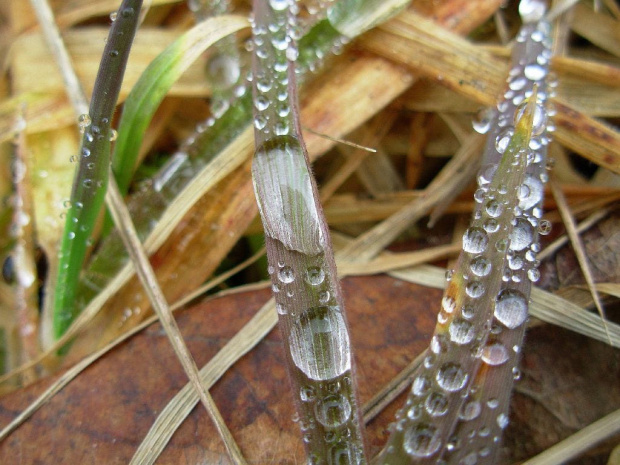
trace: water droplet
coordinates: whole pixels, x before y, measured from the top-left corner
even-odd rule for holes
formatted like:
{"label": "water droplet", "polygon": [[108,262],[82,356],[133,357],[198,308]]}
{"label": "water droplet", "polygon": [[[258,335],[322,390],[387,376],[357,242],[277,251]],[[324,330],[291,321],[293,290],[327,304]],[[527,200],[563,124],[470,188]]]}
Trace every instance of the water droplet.
{"label": "water droplet", "polygon": [[319,380],[331,379],[344,373],[351,368],[350,355],[350,344],[345,322],[342,314],[337,306],[321,306],[308,309],[300,316],[298,324],[293,327],[290,339],[290,347],[292,359],[298,368],[303,371],[305,375],[312,379]]}
{"label": "water droplet", "polygon": [[504,209],[504,205],[500,202],[496,200],[491,200],[485,205],[485,209],[487,213],[490,217],[495,218],[499,217],[502,213]]}
{"label": "water droplet", "polygon": [[461,345],[470,343],[473,339],[475,335],[475,330],[473,324],[463,319],[458,318],[451,323],[449,328],[450,340],[455,343]]}
{"label": "water droplet", "polygon": [[537,81],[542,79],[546,76],[547,72],[545,68],[537,64],[529,64],[524,69],[524,75],[529,79],[533,81]]}
{"label": "water droplet", "polygon": [[496,301],[494,314],[496,319],[510,329],[514,329],[524,323],[527,318],[528,312],[528,306],[527,301],[521,292],[510,289],[506,289],[501,291]]}
{"label": "water droplet", "polygon": [[436,428],[430,425],[422,423],[420,424],[413,425],[405,431],[403,441],[403,447],[406,453],[415,457],[429,457],[439,450],[441,443],[440,436]]}
{"label": "water droplet", "polygon": [[[534,112],[532,126],[532,136],[538,136],[542,134],[545,130],[547,125],[547,114],[543,107],[539,104],[534,105]],[[523,101],[516,110],[515,115],[515,125],[519,119],[520,120],[523,115],[528,104],[528,101]]]}
{"label": "water droplet", "polygon": [[538,227],[538,233],[542,235],[547,235],[551,232],[552,228],[552,224],[550,221],[546,220],[541,220]]}
{"label": "water droplet", "polygon": [[263,95],[259,95],[255,98],[254,103],[255,106],[258,111],[262,111],[266,110],[269,106],[270,103],[268,99]]}
{"label": "water droplet", "polygon": [[85,179],[82,183],[85,188],[91,188],[93,185],[93,180],[91,179]]}
{"label": "water droplet", "polygon": [[430,380],[424,375],[420,375],[415,378],[412,385],[411,391],[413,395],[418,396],[423,396],[427,394],[430,390],[431,384]]}
{"label": "water droplet", "polygon": [[470,263],[470,269],[473,274],[477,276],[482,277],[487,276],[491,272],[492,266],[489,260],[482,256],[478,256],[473,259]]}
{"label": "water droplet", "polygon": [[472,126],[475,131],[481,134],[485,134],[489,131],[494,114],[494,110],[490,108],[486,108],[478,112],[476,116],[472,122]]}
{"label": "water droplet", "polygon": [[537,282],[540,278],[540,272],[538,269],[534,268],[530,269],[527,271],[528,279],[532,282]]}
{"label": "water droplet", "polygon": [[422,412],[422,409],[420,405],[412,405],[407,411],[407,417],[411,420],[415,420],[419,418]]}
{"label": "water droplet", "polygon": [[501,414],[499,414],[497,418],[497,422],[498,426],[502,429],[504,429],[508,426],[509,422],[509,419],[507,415],[503,413]]}
{"label": "water droplet", "polygon": [[448,401],[445,395],[437,392],[432,392],[427,398],[425,402],[425,407],[427,412],[432,416],[440,416],[444,415],[447,411],[448,405]]}
{"label": "water droplet", "polygon": [[445,335],[441,334],[437,334],[432,337],[430,344],[430,349],[433,353],[438,354],[442,353],[447,351],[448,343]]}
{"label": "water droplet", "polygon": [[289,5],[289,0],[269,0],[269,3],[272,9],[277,11],[281,11],[286,9]]}
{"label": "water droplet", "polygon": [[291,267],[287,266],[285,266],[279,270],[278,275],[279,280],[284,283],[290,283],[294,281],[295,277],[294,278],[294,273]]}
{"label": "water droplet", "polygon": [[519,13],[523,21],[523,22],[527,23],[540,21],[542,17],[546,11],[546,2],[543,0],[521,0],[519,4]]}
{"label": "water droplet", "polygon": [[308,283],[314,286],[319,285],[324,281],[325,277],[325,273],[322,268],[318,267],[309,267],[306,271],[306,279]]}
{"label": "water droplet", "polygon": [[508,146],[514,134],[514,130],[512,128],[508,128],[499,134],[496,139],[495,146],[498,153],[503,154]]}
{"label": "water droplet", "polygon": [[467,305],[463,307],[461,311],[461,315],[466,319],[472,319],[475,314],[475,307],[471,305]]}
{"label": "water droplet", "polygon": [[518,218],[514,227],[510,235],[510,249],[517,251],[520,251],[530,246],[533,240],[533,229],[530,223],[526,220],[522,218]]}
{"label": "water droplet", "polygon": [[493,342],[488,344],[483,348],[481,357],[483,361],[487,364],[492,366],[496,366],[504,364],[509,358],[507,349],[504,345],[499,342]]}
{"label": "water droplet", "polygon": [[115,22],[117,18],[117,12],[113,12],[111,13],[110,13],[109,17],[112,22]]}
{"label": "water droplet", "polygon": [[92,120],[88,114],[83,114],[79,116],[78,121],[78,126],[81,133],[84,133],[86,128],[91,125]]}
{"label": "water droplet", "polygon": [[458,364],[450,362],[442,365],[436,375],[436,379],[439,386],[449,392],[453,392],[461,390],[467,382],[468,376]]}
{"label": "water droplet", "polygon": [[110,142],[114,142],[117,139],[118,135],[117,131],[115,129],[111,129],[110,132],[109,138]]}
{"label": "water droplet", "polygon": [[320,291],[318,298],[320,303],[325,304],[330,300],[330,292],[328,291],[322,291],[321,293]]}
{"label": "water droplet", "polygon": [[278,314],[282,315],[286,315],[288,312],[286,307],[285,306],[280,304],[276,304],[276,309]]}
{"label": "water droplet", "polygon": [[327,428],[333,429],[338,427],[347,422],[350,417],[352,409],[349,401],[343,395],[329,395],[317,401],[314,408],[317,421]]}
{"label": "water droplet", "polygon": [[448,282],[450,282],[454,274],[454,270],[452,269],[448,269],[450,270],[446,270],[445,275],[445,280]]}
{"label": "water droplet", "polygon": [[474,299],[480,298],[484,293],[485,292],[485,288],[483,284],[477,281],[473,281],[468,283],[465,287],[466,294],[470,297]]}
{"label": "water droplet", "polygon": [[459,414],[459,418],[466,421],[472,420],[478,417],[481,412],[481,406],[479,401],[475,400],[470,400],[464,403]]}
{"label": "water droplet", "polygon": [[443,297],[442,302],[441,304],[443,309],[448,313],[452,313],[456,307],[456,302],[454,298],[450,296],[447,295]]}
{"label": "water droplet", "polygon": [[467,229],[463,236],[463,250],[468,253],[477,254],[484,252],[488,244],[488,236],[485,231],[480,228],[473,227],[468,229]]}
{"label": "water droplet", "polygon": [[286,55],[288,60],[293,62],[297,60],[298,54],[298,49],[290,43],[289,46],[286,51]]}
{"label": "water droplet", "polygon": [[489,218],[484,222],[483,226],[484,230],[490,234],[493,233],[497,232],[499,229],[500,224],[499,223],[495,218]]}

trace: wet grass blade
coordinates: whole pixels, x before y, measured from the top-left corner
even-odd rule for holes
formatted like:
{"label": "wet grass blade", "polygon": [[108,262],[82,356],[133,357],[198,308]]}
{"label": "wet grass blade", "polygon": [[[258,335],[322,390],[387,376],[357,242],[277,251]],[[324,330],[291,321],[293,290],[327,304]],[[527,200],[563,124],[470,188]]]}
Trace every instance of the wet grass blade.
{"label": "wet grass blade", "polygon": [[284,339],[291,390],[296,404],[309,463],[366,463],[360,411],[358,405],[353,370],[352,350],[329,233],[319,200],[316,184],[311,173],[308,156],[301,133],[296,85],[295,62],[299,56],[297,46],[292,38],[296,19],[287,2],[255,0],[253,32],[253,96],[256,151],[252,167],[254,188],[264,228],[268,262],[280,328]]}
{"label": "wet grass blade", "polygon": [[78,169],[74,179],[69,208],[66,214],[66,219],[59,259],[58,279],[55,288],[53,318],[53,332],[55,338],[61,337],[76,315],[75,295],[80,272],[95,225],[103,204],[108,176],[112,132],[111,123],[131,46],[137,27],[142,0],[124,0],[118,11],[116,20],[111,27],[96,80],[88,115],[83,115],[80,123],[84,130],[79,159]]}

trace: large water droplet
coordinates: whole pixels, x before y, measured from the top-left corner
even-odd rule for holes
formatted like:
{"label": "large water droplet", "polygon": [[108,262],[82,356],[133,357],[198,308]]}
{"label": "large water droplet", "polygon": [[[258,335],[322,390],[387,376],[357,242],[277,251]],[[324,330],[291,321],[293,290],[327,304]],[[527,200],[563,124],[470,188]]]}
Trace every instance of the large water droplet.
{"label": "large water droplet", "polygon": [[405,430],[403,441],[403,447],[406,453],[415,457],[429,457],[439,450],[441,443],[440,436],[436,428],[430,425],[422,423],[414,425]]}
{"label": "large water droplet", "polygon": [[331,429],[336,428],[347,422],[350,417],[352,409],[348,400],[344,396],[337,394],[339,395],[330,395],[317,401],[314,408],[317,420],[324,426]]}
{"label": "large water droplet", "polygon": [[482,277],[487,276],[491,272],[492,266],[489,260],[482,256],[478,256],[473,259],[470,263],[470,269],[473,274],[477,276]]}
{"label": "large water droplet", "polygon": [[308,283],[314,286],[320,285],[324,281],[325,277],[325,273],[323,269],[319,267],[308,267],[306,274],[306,279]]}
{"label": "large water droplet", "polygon": [[528,306],[527,301],[523,294],[517,290],[508,289],[501,291],[496,301],[494,314],[496,319],[509,328],[513,329],[524,323],[527,318],[528,312]]}
{"label": "large water droplet", "polygon": [[449,392],[453,392],[461,390],[467,382],[468,376],[458,364],[449,362],[442,365],[436,375],[436,379],[439,386]]}
{"label": "large water droplet", "polygon": [[482,253],[487,248],[488,242],[488,236],[484,230],[476,227],[472,227],[467,229],[463,236],[463,250],[468,253],[477,254]]}
{"label": "large water droplet", "polygon": [[529,79],[533,81],[537,81],[542,79],[546,76],[547,72],[545,68],[537,64],[529,64],[524,69],[524,75]]}
{"label": "large water droplet", "polygon": [[465,287],[466,294],[470,297],[474,299],[480,298],[484,294],[485,290],[485,286],[481,282],[477,281],[473,281],[468,283]]}
{"label": "large water droplet", "polygon": [[351,368],[350,355],[350,342],[344,319],[338,307],[334,306],[311,307],[300,316],[298,324],[292,327],[290,339],[290,349],[292,358],[297,367],[303,371],[305,375],[312,379],[319,380],[326,380],[331,379],[344,373]]}

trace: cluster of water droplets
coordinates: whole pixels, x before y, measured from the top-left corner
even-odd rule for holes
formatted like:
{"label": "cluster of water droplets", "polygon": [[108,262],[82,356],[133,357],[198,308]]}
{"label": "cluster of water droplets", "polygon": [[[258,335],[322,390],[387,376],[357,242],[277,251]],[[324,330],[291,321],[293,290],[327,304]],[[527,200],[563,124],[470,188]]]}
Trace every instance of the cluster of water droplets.
{"label": "cluster of water droplets", "polygon": [[[508,424],[507,409],[510,391],[499,379],[517,379],[520,375],[517,364],[527,319],[530,286],[538,277],[536,253],[540,250],[538,235],[549,231],[549,223],[541,219],[544,182],[546,178],[546,148],[549,142],[549,118],[553,113],[546,102],[555,85],[547,85],[548,65],[551,56],[548,24],[528,20],[539,14],[536,1],[523,7],[529,16],[518,36],[506,90],[495,109],[485,110],[474,124],[474,130],[488,135],[483,166],[478,176],[478,188],[475,194],[476,207],[472,223],[463,236],[463,250],[456,269],[447,273],[448,285],[428,354],[416,373],[406,405],[400,410],[392,427],[396,440],[383,451],[383,462],[389,462],[391,455],[398,456],[397,443],[406,454],[422,463],[434,463],[441,458],[447,463],[486,464],[495,463],[495,454],[503,430]],[[538,85],[538,95],[533,116],[532,138],[527,149],[515,153],[508,147],[515,132],[515,121],[521,118],[528,98],[532,95],[534,85]]]}

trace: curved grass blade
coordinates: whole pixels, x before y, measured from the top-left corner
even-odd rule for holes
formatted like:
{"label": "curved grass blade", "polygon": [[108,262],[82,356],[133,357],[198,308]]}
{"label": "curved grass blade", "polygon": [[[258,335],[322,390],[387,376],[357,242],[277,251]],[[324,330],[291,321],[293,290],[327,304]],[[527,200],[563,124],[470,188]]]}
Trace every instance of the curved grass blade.
{"label": "curved grass blade", "polygon": [[352,351],[329,233],[319,200],[316,184],[310,172],[309,160],[301,133],[296,87],[295,62],[299,53],[291,35],[296,20],[286,1],[255,0],[253,32],[253,93],[256,151],[252,167],[252,177],[260,214],[263,223],[269,267],[280,327],[286,348],[288,372],[298,411],[309,463],[329,463],[356,464],[366,463],[360,413],[353,376]]}
{"label": "curved grass blade", "polygon": [[146,69],[127,98],[119,125],[113,158],[113,171],[121,192],[126,193],[135,169],[135,165],[144,134],[157,108],[172,86],[189,66],[208,48],[222,38],[248,26],[247,20],[241,17],[227,16],[208,19],[195,26],[169,45]]}
{"label": "curved grass blade", "polygon": [[66,214],[66,220],[60,253],[58,275],[54,299],[53,322],[54,337],[58,338],[63,334],[76,315],[75,295],[80,273],[92,233],[103,204],[106,188],[110,155],[111,123],[131,46],[138,25],[139,13],[142,4],[142,0],[124,0],[118,11],[116,20],[111,27],[96,80],[88,115],[82,115],[81,124],[84,129],[84,134],[81,146],[78,170],[75,176],[70,200],[71,204]]}
{"label": "curved grass blade", "polygon": [[489,323],[494,314],[516,328],[523,325],[527,317],[527,303],[522,297],[501,294],[500,290],[513,228],[514,211],[518,204],[517,191],[523,182],[528,161],[527,153],[536,109],[536,96],[533,95],[522,112],[509,142],[502,150],[502,158],[490,183],[486,187],[486,197],[499,205],[497,210],[483,209],[473,220],[463,236],[463,249],[442,301],[442,308],[430,347],[430,352],[417,373],[405,406],[398,412],[389,441],[375,463],[405,464],[410,463],[432,464],[442,457],[449,449],[448,444],[459,418],[468,390],[473,387],[472,378],[481,365],[480,355],[484,352],[490,332]]}

